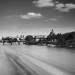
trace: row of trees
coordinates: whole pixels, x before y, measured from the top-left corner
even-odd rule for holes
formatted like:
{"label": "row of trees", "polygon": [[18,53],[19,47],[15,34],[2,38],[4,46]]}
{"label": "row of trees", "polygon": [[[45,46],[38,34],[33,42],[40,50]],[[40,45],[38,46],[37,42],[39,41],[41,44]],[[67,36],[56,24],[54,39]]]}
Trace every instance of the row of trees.
{"label": "row of trees", "polygon": [[[53,42],[56,42],[56,45],[59,46],[71,47],[75,47],[75,32],[71,32],[69,33],[61,34],[61,33],[50,35],[47,36],[47,40]],[[55,41],[55,40],[56,40],[57,41]]]}
{"label": "row of trees", "polygon": [[75,47],[75,32],[71,32],[63,34],[60,33],[56,34],[54,33],[53,28],[49,35],[45,38],[40,38],[38,42],[35,41],[36,38],[31,35],[26,36],[25,38],[26,42],[24,43],[29,44],[39,44],[37,43],[41,44],[40,43],[44,44],[45,42],[46,46],[48,44],[52,44],[57,46],[70,47]]}

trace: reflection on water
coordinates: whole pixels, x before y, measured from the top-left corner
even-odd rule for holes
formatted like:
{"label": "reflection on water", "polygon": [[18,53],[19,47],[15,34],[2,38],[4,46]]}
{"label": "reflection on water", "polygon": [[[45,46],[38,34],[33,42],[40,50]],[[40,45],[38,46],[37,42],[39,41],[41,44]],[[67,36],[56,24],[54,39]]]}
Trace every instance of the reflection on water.
{"label": "reflection on water", "polygon": [[[56,63],[60,65],[70,69],[74,71],[75,71],[75,50],[71,49],[62,48],[50,47],[44,46],[30,45],[19,45],[21,46],[16,45],[12,45],[12,48],[16,48],[15,49],[16,50],[20,50],[24,52],[27,51],[31,53],[36,56],[44,58],[47,60],[48,58],[48,61],[51,61]],[[14,50],[14,49],[13,49],[13,50]]]}
{"label": "reflection on water", "polygon": [[21,47],[25,47],[23,49],[28,51],[32,53],[47,59],[51,61],[53,61],[63,66],[67,66],[66,67],[74,70],[75,72],[75,51],[71,49],[59,48],[50,47],[42,46],[25,46],[27,45]]}

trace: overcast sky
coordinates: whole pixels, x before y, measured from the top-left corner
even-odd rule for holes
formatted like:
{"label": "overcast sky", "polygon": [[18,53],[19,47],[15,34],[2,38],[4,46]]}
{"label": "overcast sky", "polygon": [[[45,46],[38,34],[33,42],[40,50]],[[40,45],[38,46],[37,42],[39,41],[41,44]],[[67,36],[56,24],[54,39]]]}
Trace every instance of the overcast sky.
{"label": "overcast sky", "polygon": [[48,35],[50,33],[51,29],[54,29],[55,33],[63,33],[68,32],[75,31],[75,0],[0,0],[0,34],[1,36],[8,35],[15,35],[19,34],[18,35],[22,34],[27,35],[27,34],[31,35],[29,34],[36,35]]}

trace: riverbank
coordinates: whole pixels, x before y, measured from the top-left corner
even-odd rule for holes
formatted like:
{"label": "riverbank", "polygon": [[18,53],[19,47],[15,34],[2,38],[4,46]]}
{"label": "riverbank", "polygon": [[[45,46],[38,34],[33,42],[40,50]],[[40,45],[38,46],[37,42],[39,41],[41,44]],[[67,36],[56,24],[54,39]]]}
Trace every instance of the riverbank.
{"label": "riverbank", "polygon": [[52,44],[45,44],[45,46],[50,47],[55,47],[62,48],[73,49],[74,51],[75,47],[75,46],[71,45],[66,46],[68,45],[58,45],[54,43],[50,43]]}

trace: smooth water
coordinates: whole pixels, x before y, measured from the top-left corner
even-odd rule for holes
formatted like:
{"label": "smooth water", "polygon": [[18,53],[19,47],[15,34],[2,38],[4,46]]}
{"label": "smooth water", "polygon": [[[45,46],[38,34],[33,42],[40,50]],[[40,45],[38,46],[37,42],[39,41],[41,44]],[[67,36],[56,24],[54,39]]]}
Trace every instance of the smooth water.
{"label": "smooth water", "polygon": [[51,61],[63,66],[72,70],[75,71],[75,50],[73,49],[59,48],[54,47],[40,46],[35,46],[29,45],[31,46],[25,45],[18,47],[25,51],[27,51],[38,57],[39,57],[49,60],[47,61]]}
{"label": "smooth water", "polygon": [[44,59],[46,62],[46,60],[52,63],[56,63],[54,64],[59,65],[63,67],[64,68],[66,68],[75,72],[75,49],[64,48],[52,47],[43,46],[33,45],[22,45],[24,44],[20,45],[16,45],[12,44],[14,45],[10,46],[12,50],[13,48],[14,51],[17,50],[24,52],[28,52],[32,54],[30,55],[36,56],[36,57]]}

